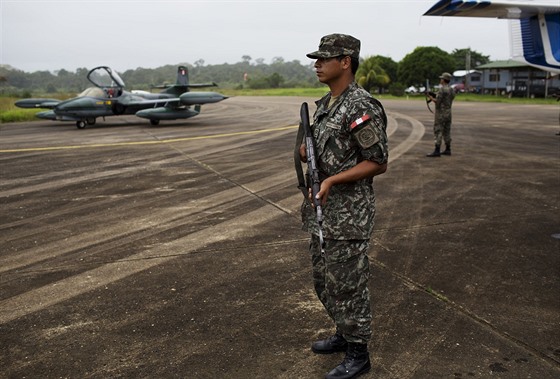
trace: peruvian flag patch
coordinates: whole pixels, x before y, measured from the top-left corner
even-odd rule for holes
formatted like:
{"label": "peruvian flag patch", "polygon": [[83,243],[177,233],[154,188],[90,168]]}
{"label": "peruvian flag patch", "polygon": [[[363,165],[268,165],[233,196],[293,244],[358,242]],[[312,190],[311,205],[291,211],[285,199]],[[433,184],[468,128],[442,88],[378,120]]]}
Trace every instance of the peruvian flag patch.
{"label": "peruvian flag patch", "polygon": [[353,129],[359,125],[371,119],[371,117],[367,114],[363,116],[354,121],[351,125],[351,129]]}

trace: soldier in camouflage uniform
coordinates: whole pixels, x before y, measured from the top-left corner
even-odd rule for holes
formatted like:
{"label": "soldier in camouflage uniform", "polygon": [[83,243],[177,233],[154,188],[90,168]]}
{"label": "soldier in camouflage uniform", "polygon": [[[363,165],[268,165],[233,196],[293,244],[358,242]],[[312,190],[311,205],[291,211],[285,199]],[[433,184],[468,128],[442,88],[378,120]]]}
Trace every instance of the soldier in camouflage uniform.
{"label": "soldier in camouflage uniform", "polygon": [[[451,146],[451,135],[450,137],[452,118],[452,114],[451,109],[453,100],[455,96],[454,90],[449,86],[452,76],[448,73],[443,73],[440,77],[440,83],[441,87],[435,98],[427,92],[426,96],[430,98],[435,104],[434,137],[435,143],[435,150],[431,153],[426,155],[429,157],[439,157],[442,155],[451,155],[450,144]],[[446,145],[446,149],[442,152],[440,152],[442,138]]]}
{"label": "soldier in camouflage uniform", "polygon": [[[315,68],[319,81],[328,85],[331,91],[316,103],[317,109],[313,117],[312,130],[315,142],[317,162],[321,175],[321,188],[316,197],[321,200],[323,214],[324,254],[321,254],[316,213],[310,200],[302,203],[303,229],[311,233],[310,252],[312,257],[313,277],[316,293],[336,326],[336,333],[327,339],[314,342],[311,349],[316,353],[327,354],[338,352],[346,352],[345,360],[328,374],[326,378],[353,378],[368,371],[371,367],[367,345],[372,333],[371,326],[372,319],[368,286],[369,270],[368,251],[374,223],[375,201],[373,186],[373,177],[386,172],[388,157],[386,126],[387,119],[382,105],[366,91],[355,83],[354,76],[359,64],[360,41],[351,36],[339,34],[333,34],[322,37],[318,51],[306,55],[315,60]],[[305,144],[300,147],[301,161],[306,162]]]}

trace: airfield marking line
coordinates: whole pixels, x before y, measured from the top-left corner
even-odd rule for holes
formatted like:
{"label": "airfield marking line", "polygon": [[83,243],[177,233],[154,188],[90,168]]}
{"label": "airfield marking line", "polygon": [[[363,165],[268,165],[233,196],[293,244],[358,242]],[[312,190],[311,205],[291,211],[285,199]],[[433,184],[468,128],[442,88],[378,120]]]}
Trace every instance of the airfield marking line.
{"label": "airfield marking line", "polygon": [[187,141],[196,140],[218,138],[250,134],[257,134],[280,131],[296,128],[299,126],[292,125],[283,127],[258,130],[247,131],[201,136],[165,139],[165,140],[147,141],[119,142],[111,143],[62,146],[42,147],[28,148],[10,149],[0,150],[0,153],[34,152],[39,151],[48,151],[67,150],[88,148],[105,147],[130,146],[135,145],[146,145],[163,144]]}
{"label": "airfield marking line", "polygon": [[407,120],[412,126],[412,130],[410,134],[406,138],[406,139],[394,148],[389,150],[389,157],[392,161],[396,159],[405,153],[413,147],[417,143],[421,140],[425,133],[425,126],[419,121],[411,117],[407,116],[403,114],[396,114],[400,118]]}

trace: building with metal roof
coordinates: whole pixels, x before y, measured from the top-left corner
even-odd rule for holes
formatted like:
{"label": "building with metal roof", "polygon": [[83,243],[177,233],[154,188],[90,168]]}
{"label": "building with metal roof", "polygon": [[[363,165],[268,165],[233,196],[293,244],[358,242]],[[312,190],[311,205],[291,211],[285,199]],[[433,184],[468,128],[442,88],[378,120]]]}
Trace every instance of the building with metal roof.
{"label": "building with metal roof", "polygon": [[512,60],[503,60],[501,61],[496,61],[476,67],[477,71],[482,72],[479,91],[483,93],[487,93],[520,97],[547,97],[556,94],[560,94],[560,79],[559,75],[553,76],[549,72]]}

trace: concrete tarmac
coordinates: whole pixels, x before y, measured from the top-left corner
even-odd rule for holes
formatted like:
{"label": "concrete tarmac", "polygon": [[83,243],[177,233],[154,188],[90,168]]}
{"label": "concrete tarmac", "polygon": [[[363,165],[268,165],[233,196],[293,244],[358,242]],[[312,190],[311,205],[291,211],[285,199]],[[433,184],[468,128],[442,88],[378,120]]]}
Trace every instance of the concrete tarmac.
{"label": "concrete tarmac", "polygon": [[[301,101],[314,100],[294,97],[237,97],[205,107],[196,118],[161,123],[157,128],[136,117],[112,117],[79,131],[72,123],[44,121],[0,125],[0,378],[320,378],[341,361],[344,355],[319,356],[310,352],[311,341],[328,336],[334,330],[312,289],[307,235],[300,228],[299,207],[303,197],[297,189],[292,157]],[[432,118],[423,100],[382,101],[389,114],[390,163],[387,173],[375,179],[377,202],[376,225],[370,253],[374,335],[370,347],[373,369],[363,378],[560,378],[560,142],[557,106],[455,102],[453,110],[452,157],[426,158],[433,149]]]}

